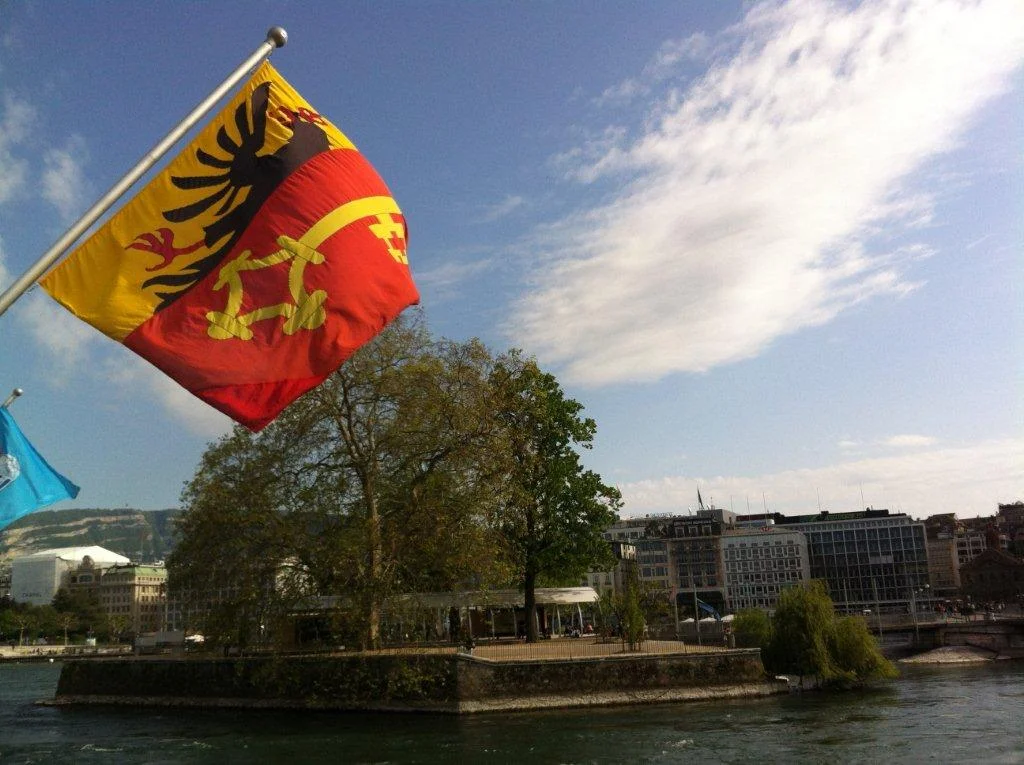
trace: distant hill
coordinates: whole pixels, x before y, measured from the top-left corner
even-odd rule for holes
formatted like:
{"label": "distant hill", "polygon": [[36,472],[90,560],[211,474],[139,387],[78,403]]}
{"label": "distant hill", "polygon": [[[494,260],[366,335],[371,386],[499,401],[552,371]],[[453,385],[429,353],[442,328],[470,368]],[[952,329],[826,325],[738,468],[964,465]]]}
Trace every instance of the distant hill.
{"label": "distant hill", "polygon": [[144,563],[164,560],[174,546],[175,538],[173,520],[181,511],[177,509],[146,511],[127,509],[70,509],[64,510],[35,512],[23,517],[0,532],[0,565],[9,563],[12,558],[51,548],[97,545],[125,556],[136,562]]}

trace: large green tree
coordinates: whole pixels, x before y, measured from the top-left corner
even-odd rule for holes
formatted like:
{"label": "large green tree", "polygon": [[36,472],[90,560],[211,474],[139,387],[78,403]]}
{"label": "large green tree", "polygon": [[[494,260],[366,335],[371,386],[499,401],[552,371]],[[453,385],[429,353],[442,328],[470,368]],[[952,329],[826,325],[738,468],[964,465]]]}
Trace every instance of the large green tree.
{"label": "large green tree", "polygon": [[498,361],[491,376],[494,416],[501,429],[498,444],[505,463],[500,470],[502,494],[496,525],[501,534],[504,550],[524,591],[527,640],[537,641],[536,588],[541,583],[561,584],[578,582],[587,569],[611,564],[611,549],[601,533],[615,520],[622,500],[616,488],[604,484],[598,474],[583,467],[578,449],[590,449],[597,428],[594,420],[582,416],[583,405],[566,396],[554,376],[541,370],[535,361],[513,351]]}
{"label": "large green tree", "polygon": [[390,594],[427,589],[448,589],[471,578],[485,578],[496,570],[488,523],[497,497],[491,445],[495,428],[490,409],[489,381],[493,360],[482,343],[436,341],[416,316],[398,320],[321,385],[295,403],[257,437],[239,428],[206,451],[195,477],[185,489],[180,543],[169,561],[174,588],[197,593],[216,591],[218,581],[232,583],[231,597],[214,609],[235,632],[230,639],[242,643],[251,640],[253,625],[263,624],[315,594],[344,594],[363,646],[378,646],[383,605]]}

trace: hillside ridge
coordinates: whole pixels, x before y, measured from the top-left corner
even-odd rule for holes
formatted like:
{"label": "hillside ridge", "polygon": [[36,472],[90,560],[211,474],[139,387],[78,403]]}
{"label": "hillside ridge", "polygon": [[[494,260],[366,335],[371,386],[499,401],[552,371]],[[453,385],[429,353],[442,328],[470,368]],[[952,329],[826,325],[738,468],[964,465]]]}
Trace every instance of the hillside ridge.
{"label": "hillside ridge", "polygon": [[13,558],[52,548],[98,545],[129,558],[135,562],[146,563],[164,560],[174,547],[175,539],[174,519],[180,514],[180,509],[169,509],[145,511],[131,508],[115,509],[94,508],[41,511],[22,517],[0,532],[0,565],[9,565]]}

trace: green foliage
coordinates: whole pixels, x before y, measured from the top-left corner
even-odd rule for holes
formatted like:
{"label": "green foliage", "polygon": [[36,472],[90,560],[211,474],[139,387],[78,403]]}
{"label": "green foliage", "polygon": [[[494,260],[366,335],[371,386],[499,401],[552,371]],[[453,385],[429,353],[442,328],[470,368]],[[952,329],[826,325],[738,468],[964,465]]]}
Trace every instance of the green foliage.
{"label": "green foliage", "polygon": [[[894,666],[882,656],[874,639],[862,619],[855,617],[838,618],[823,581],[812,581],[805,586],[787,588],[781,594],[767,634],[755,624],[755,616],[746,617],[751,626],[743,628],[752,636],[759,631],[762,636],[762,649],[765,666],[771,672],[818,676],[826,684],[842,685],[862,683],[869,680],[895,677],[897,673]],[[738,636],[741,628],[734,622]]]}
{"label": "green foliage", "polygon": [[767,613],[760,609],[749,608],[741,610],[736,614],[732,623],[732,628],[736,638],[736,645],[741,648],[758,647],[764,647],[770,645],[772,624],[771,619]]}
{"label": "green foliage", "polygon": [[779,671],[819,676],[828,681],[839,673],[829,649],[834,628],[835,614],[832,602],[823,584],[817,580],[804,587],[790,587],[781,592],[772,622],[772,636],[767,653],[768,662]]}
{"label": "green foliage", "polygon": [[894,665],[879,652],[875,639],[862,618],[851,616],[839,619],[836,623],[833,640],[833,652],[836,664],[846,679],[857,681],[873,678],[894,678],[899,675]]}
{"label": "green foliage", "polygon": [[[287,614],[308,608],[313,595],[337,595],[330,633],[369,648],[379,645],[385,605],[396,594],[523,584],[531,608],[537,583],[575,584],[587,569],[610,561],[610,549],[600,533],[615,519],[619,493],[581,466],[575,447],[589,448],[596,426],[579,415],[583,406],[565,397],[555,379],[515,353],[497,361],[479,341],[456,343],[432,338],[421,320],[398,320],[320,385],[297,401],[258,436],[238,428],[207,449],[191,482],[184,489],[179,544],[168,560],[172,591],[185,603],[186,627],[219,641],[245,647],[266,640],[265,625],[281,623]],[[528,629],[535,634],[535,621],[527,619]]]}
{"label": "green foliage", "polygon": [[343,594],[347,600],[339,609],[349,626],[335,625],[337,635],[359,630],[363,646],[379,644],[383,602],[395,593],[479,586],[505,577],[489,525],[495,503],[491,438],[494,431],[488,383],[492,359],[481,343],[434,341],[419,321],[398,320],[317,388],[289,407],[279,419],[256,437],[240,428],[209,448],[182,498],[186,509],[180,524],[181,542],[168,562],[174,590],[187,593],[203,631],[243,646],[257,639],[259,626],[307,602],[310,595]]}
{"label": "green foliage", "polygon": [[[599,475],[583,468],[577,448],[590,449],[596,430],[595,421],[581,416],[582,404],[565,396],[555,377],[540,370],[536,363],[514,351],[498,361],[490,378],[495,421],[500,425],[497,446],[505,463],[497,469],[502,481],[500,506],[497,523],[504,549],[524,591],[527,614],[535,609],[535,590],[539,583],[577,582],[586,571],[612,565],[611,549],[601,534],[616,519],[621,500],[618,490],[603,483]],[[537,640],[536,623],[527,617],[527,640]]]}
{"label": "green foliage", "polygon": [[52,605],[56,612],[60,615],[59,619],[62,629],[67,630],[69,635],[82,636],[92,634],[106,637],[109,632],[109,619],[95,594],[83,589],[72,590],[63,586],[55,595]]}
{"label": "green foliage", "polygon": [[[56,600],[60,607],[49,605],[38,606],[6,600],[0,603],[0,641],[17,645],[29,645],[38,640],[44,640],[50,643],[77,642],[89,633],[89,629],[82,620],[79,613]],[[105,627],[106,621],[100,613],[100,619],[96,624],[98,629]],[[90,605],[82,614],[94,614],[95,610]]]}
{"label": "green foliage", "polygon": [[621,635],[623,640],[631,651],[636,650],[644,640],[646,629],[646,624],[639,585],[635,578],[631,578],[626,585],[621,597],[621,610],[620,615]]}

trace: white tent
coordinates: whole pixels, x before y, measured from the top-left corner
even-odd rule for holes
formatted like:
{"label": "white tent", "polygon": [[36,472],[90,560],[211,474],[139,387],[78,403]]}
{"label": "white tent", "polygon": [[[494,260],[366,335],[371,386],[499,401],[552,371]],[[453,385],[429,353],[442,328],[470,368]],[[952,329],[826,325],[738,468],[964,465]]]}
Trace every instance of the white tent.
{"label": "white tent", "polygon": [[96,569],[104,569],[117,565],[125,565],[130,563],[129,558],[98,546],[81,546],[45,550],[15,558],[12,562],[11,597],[16,602],[43,605],[49,604],[62,584],[64,575],[68,572],[79,567],[87,557]]}

